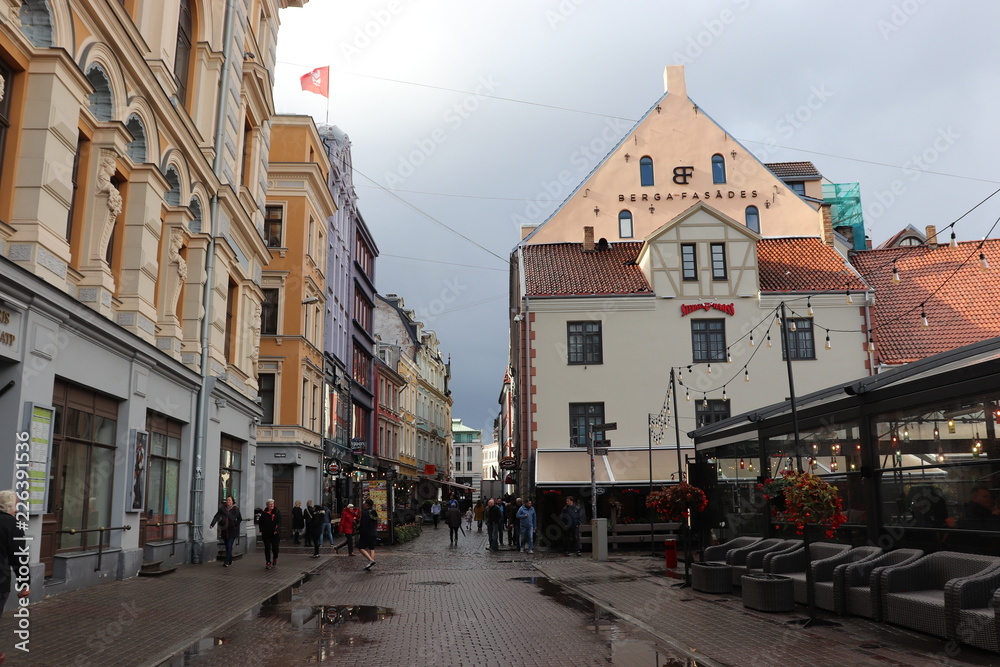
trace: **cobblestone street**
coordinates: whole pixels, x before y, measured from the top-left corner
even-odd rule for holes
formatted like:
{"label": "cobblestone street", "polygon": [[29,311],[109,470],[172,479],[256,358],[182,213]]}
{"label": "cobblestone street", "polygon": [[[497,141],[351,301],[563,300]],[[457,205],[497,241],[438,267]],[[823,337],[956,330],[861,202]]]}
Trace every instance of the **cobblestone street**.
{"label": "cobblestone street", "polygon": [[794,614],[769,614],[745,610],[738,595],[708,595],[677,586],[681,570],[665,574],[662,560],[638,551],[615,553],[606,563],[536,551],[532,556],[508,549],[487,552],[485,532],[461,535],[458,547],[450,547],[445,526],[435,530],[428,526],[414,543],[378,550],[375,569],[364,572],[364,559],[323,547],[321,560],[310,559],[306,548],[284,547],[279,568],[265,570],[261,552],[245,556],[227,570],[215,564],[188,566],[160,579],[137,578],[98,586],[45,600],[30,607],[30,654],[13,650],[15,619],[8,613],[0,621],[8,665],[67,666],[142,665],[180,667],[227,665],[456,665],[614,665],[618,666],[771,665],[1000,665],[998,656],[894,627],[855,618],[836,618],[837,626],[804,629],[790,621],[807,617],[800,606]]}

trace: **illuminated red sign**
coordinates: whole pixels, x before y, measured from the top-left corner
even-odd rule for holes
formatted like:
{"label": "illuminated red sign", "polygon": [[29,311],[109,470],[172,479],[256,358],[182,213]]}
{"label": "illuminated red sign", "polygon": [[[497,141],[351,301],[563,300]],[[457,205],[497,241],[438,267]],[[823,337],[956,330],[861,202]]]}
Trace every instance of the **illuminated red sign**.
{"label": "illuminated red sign", "polygon": [[710,302],[706,302],[701,304],[685,305],[681,305],[681,313],[683,317],[699,310],[707,311],[710,310],[717,310],[722,312],[731,316],[735,314],[735,307],[733,303],[727,304],[723,304]]}

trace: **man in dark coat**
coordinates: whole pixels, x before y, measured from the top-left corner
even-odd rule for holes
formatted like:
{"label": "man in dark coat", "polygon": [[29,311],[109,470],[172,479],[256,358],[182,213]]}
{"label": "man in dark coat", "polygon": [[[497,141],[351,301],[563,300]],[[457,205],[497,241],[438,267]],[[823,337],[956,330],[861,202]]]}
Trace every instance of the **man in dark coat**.
{"label": "man in dark coat", "polygon": [[235,540],[239,535],[240,525],[243,520],[239,509],[235,502],[234,496],[226,496],[225,503],[218,511],[209,526],[214,528],[218,522],[220,526],[220,535],[224,541],[225,545],[226,554],[223,565],[225,567],[230,567],[232,563],[232,554],[233,544]]}
{"label": "man in dark coat", "polygon": [[305,513],[310,517],[307,524],[307,545],[311,542],[314,548],[314,552],[311,557],[316,558],[320,557],[319,551],[321,544],[323,530],[323,526],[325,521],[325,512],[321,506],[313,506],[312,501],[308,501]]}
{"label": "man in dark coat", "polygon": [[457,546],[458,540],[458,533],[461,525],[462,515],[457,502],[453,500],[450,502],[445,514],[445,522],[450,530],[450,544]]}
{"label": "man in dark coat", "polygon": [[560,516],[560,520],[564,530],[564,556],[568,556],[574,550],[577,556],[581,556],[580,526],[584,519],[582,507],[575,503],[575,499],[571,496],[568,496],[564,507]]}
{"label": "man in dark coat", "polygon": [[491,497],[488,502],[485,515],[489,540],[489,549],[495,551],[499,550],[499,546],[498,537],[502,528],[503,516],[501,509]]}
{"label": "man in dark coat", "polygon": [[369,498],[363,502],[363,509],[360,519],[358,544],[359,552],[370,562],[363,568],[368,571],[376,564],[375,559],[375,548],[377,540],[377,533],[379,521],[379,516],[374,507],[373,499]]}

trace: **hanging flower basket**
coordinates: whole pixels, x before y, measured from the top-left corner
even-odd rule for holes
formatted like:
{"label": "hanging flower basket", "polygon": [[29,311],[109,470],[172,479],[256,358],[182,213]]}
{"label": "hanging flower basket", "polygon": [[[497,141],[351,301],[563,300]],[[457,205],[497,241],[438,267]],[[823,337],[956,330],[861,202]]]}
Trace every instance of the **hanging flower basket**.
{"label": "hanging flower basket", "polygon": [[832,538],[839,526],[846,522],[846,516],[842,510],[842,502],[838,495],[838,489],[821,478],[806,472],[784,471],[779,479],[769,479],[756,487],[771,504],[772,517],[777,521],[790,524],[797,534],[803,534],[806,526],[815,524],[824,527],[826,538]]}
{"label": "hanging flower basket", "polygon": [[708,498],[701,489],[685,482],[681,483],[652,492],[646,497],[646,506],[654,511],[660,520],[678,520],[687,519],[694,512],[701,512],[708,506]]}

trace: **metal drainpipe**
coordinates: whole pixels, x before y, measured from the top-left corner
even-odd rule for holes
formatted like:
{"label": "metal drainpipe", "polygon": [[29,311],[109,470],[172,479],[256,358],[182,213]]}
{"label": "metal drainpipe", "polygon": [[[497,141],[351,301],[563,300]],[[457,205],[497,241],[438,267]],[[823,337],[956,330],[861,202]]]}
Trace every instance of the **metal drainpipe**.
{"label": "metal drainpipe", "polygon": [[[204,479],[203,460],[206,454],[208,403],[211,393],[210,383],[214,388],[214,378],[209,377],[209,335],[212,316],[212,298],[215,257],[215,240],[219,210],[219,199],[217,191],[211,199],[209,240],[205,268],[206,276],[202,299],[204,310],[200,335],[201,348],[200,359],[201,382],[198,393],[195,440],[194,444],[191,515],[193,537],[192,554],[192,563],[200,563],[204,541],[203,535]],[[223,69],[220,84],[216,134],[214,143],[215,155],[213,162],[213,170],[217,175],[221,170],[230,67],[232,56],[234,13],[233,0],[227,0],[225,12]]]}
{"label": "metal drainpipe", "polygon": [[[867,332],[874,342],[874,339],[871,331],[870,308],[870,299],[872,298],[867,291],[865,294],[864,317]],[[868,356],[870,373],[871,377],[877,374],[875,366],[875,355],[866,341],[865,344],[868,349]]]}

